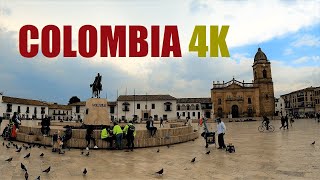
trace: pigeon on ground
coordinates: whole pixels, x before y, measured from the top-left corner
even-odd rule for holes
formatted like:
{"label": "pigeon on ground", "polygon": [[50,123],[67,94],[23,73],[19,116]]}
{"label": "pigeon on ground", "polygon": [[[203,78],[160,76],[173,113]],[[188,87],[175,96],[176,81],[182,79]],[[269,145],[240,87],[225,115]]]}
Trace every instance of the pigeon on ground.
{"label": "pigeon on ground", "polygon": [[40,176],[39,176],[34,180],[40,180]]}
{"label": "pigeon on ground", "polygon": [[20,152],[22,150],[21,146],[16,152]]}
{"label": "pigeon on ground", "polygon": [[21,169],[25,171],[27,171],[27,169],[24,164],[21,163]]}
{"label": "pigeon on ground", "polygon": [[191,161],[193,164],[195,161],[196,157],[194,157]]}
{"label": "pigeon on ground", "polygon": [[43,172],[48,173],[50,172],[51,166],[50,167],[43,171]]}
{"label": "pigeon on ground", "polygon": [[211,154],[210,153],[210,151],[206,152],[207,155]]}
{"label": "pigeon on ground", "polygon": [[316,141],[312,142],[312,145],[316,144],[315,143],[315,142]]}
{"label": "pigeon on ground", "polygon": [[29,153],[23,158],[29,158],[30,157],[30,153]]}
{"label": "pigeon on ground", "polygon": [[43,157],[44,155],[44,153],[42,153],[41,152],[40,157]]}
{"label": "pigeon on ground", "polygon": [[87,169],[85,168],[83,172],[83,175],[86,175],[87,173]]}
{"label": "pigeon on ground", "polygon": [[2,145],[4,146],[5,144],[3,141]]}
{"label": "pigeon on ground", "polygon": [[10,148],[7,144],[6,147],[8,150]]}
{"label": "pigeon on ground", "polygon": [[89,156],[89,152],[88,153],[87,151],[86,156]]}
{"label": "pigeon on ground", "polygon": [[27,171],[25,173],[25,180],[28,180],[29,175]]}
{"label": "pigeon on ground", "polygon": [[156,172],[156,174],[161,175],[162,175],[164,171],[162,167],[162,169],[160,171]]}
{"label": "pigeon on ground", "polygon": [[81,155],[85,154],[83,153],[85,152],[81,151]]}
{"label": "pigeon on ground", "polygon": [[11,162],[13,158],[12,157],[6,160],[4,161]]}
{"label": "pigeon on ground", "polygon": [[160,151],[160,149],[158,149],[157,152],[158,154]]}

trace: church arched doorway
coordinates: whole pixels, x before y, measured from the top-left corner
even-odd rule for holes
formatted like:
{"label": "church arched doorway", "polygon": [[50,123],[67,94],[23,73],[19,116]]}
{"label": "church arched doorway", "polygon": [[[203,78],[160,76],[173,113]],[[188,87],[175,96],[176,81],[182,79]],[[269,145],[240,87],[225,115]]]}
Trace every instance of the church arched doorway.
{"label": "church arched doorway", "polygon": [[238,118],[239,116],[239,109],[237,105],[233,105],[232,108],[232,118]]}

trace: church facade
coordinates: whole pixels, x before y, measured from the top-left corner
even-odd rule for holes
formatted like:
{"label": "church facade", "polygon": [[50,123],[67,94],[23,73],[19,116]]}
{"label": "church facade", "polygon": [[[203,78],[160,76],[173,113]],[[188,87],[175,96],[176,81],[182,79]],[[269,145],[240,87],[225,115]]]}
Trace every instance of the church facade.
{"label": "church facade", "polygon": [[211,100],[213,104],[214,114],[215,117],[232,118],[249,117],[270,116],[274,116],[275,110],[275,105],[274,90],[271,71],[271,64],[264,52],[259,48],[254,58],[253,67],[253,81],[249,83],[243,81],[239,81],[233,78],[233,79],[227,82],[213,82],[213,87],[211,90]]}

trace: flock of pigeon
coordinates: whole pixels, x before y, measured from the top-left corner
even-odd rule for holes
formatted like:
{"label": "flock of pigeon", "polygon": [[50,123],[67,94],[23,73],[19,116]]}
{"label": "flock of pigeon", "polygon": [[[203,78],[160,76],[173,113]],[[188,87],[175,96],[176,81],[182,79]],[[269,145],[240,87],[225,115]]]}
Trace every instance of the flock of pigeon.
{"label": "flock of pigeon", "polygon": [[[19,147],[19,146],[11,141],[7,143],[9,144],[2,143],[2,146],[4,146],[8,149],[13,148],[15,148],[15,152],[20,153],[23,148],[26,150],[30,149],[33,147],[39,146],[38,147],[39,149],[40,147],[41,149],[42,145],[38,144],[33,144],[28,143],[28,145],[23,145]],[[20,166],[25,173],[25,179],[28,180],[29,178],[29,176],[27,168],[22,162]],[[51,166],[50,165],[49,167],[41,172],[45,173],[49,173],[51,169]],[[13,160],[13,157],[11,157],[5,160],[5,161],[9,163]],[[30,157],[31,155],[30,151],[29,153],[24,156],[24,159],[26,159]],[[82,173],[84,175],[86,175],[88,171],[87,171],[86,167]],[[44,153],[42,153],[38,156],[41,158],[45,157],[44,156]],[[36,179],[36,180],[40,180],[41,177],[39,175]],[[44,150],[45,149],[47,148],[47,147],[43,145]],[[86,156],[89,156],[89,152],[87,152]],[[63,153],[58,153],[61,154],[65,154]],[[82,153],[83,155],[83,150]]]}
{"label": "flock of pigeon", "polygon": [[[3,146],[6,146],[7,149],[11,148],[11,145],[16,148],[16,150],[15,152],[19,153],[24,148],[26,149],[24,150],[30,149],[33,147],[38,146],[38,148],[41,148],[41,146],[39,143],[38,145],[34,144],[32,146],[29,142],[28,146],[23,145],[19,147],[17,144],[15,144],[11,141],[7,143],[9,144],[2,143]],[[29,176],[28,171],[26,167],[22,162],[21,164],[21,168],[24,172],[25,170],[25,179],[28,180]],[[163,167],[162,169],[156,172],[155,174],[159,175],[163,175],[164,171]],[[51,166],[50,165],[49,167],[41,172],[45,173],[49,173],[51,169]],[[81,174],[86,175],[88,171],[87,171],[86,167]],[[29,152],[28,154],[24,156],[24,159],[29,158],[31,154]],[[11,157],[7,159],[4,161],[10,162],[14,159]],[[191,163],[195,163],[196,159],[196,157],[194,157],[193,159],[192,157]],[[81,155],[84,155],[84,149],[81,149]],[[90,155],[89,150],[85,155],[85,156],[89,156]],[[207,151],[205,154],[209,155],[211,151]],[[41,152],[40,157],[44,157],[44,153],[42,153]],[[40,176],[39,175],[36,179],[36,180],[40,180]],[[311,145],[315,145],[315,141],[311,143]],[[159,149],[155,152],[159,153],[160,151],[160,149]],[[170,145],[167,145],[168,148],[170,148]],[[42,146],[45,148],[46,150],[46,146]]]}
{"label": "flock of pigeon", "polygon": [[[163,167],[162,169],[156,172],[154,173],[158,175],[163,175],[164,171]],[[191,159],[191,163],[195,163],[196,161],[196,157],[195,157]],[[205,153],[205,154],[209,155],[211,152],[210,150]],[[160,149],[159,149],[155,152],[159,153],[160,151]],[[167,145],[167,148],[170,148],[170,145]],[[193,139],[192,141],[194,141]]]}

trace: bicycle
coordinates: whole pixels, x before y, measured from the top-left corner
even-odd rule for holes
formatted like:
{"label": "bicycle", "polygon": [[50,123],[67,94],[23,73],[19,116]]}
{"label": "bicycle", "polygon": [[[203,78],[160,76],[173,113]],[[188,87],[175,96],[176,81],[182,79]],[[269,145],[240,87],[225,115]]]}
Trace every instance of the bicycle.
{"label": "bicycle", "polygon": [[[265,124],[263,124],[259,126],[258,129],[260,132],[263,132],[267,129]],[[274,126],[269,124],[268,126],[268,130],[269,132],[273,132],[275,129],[275,127]]]}

